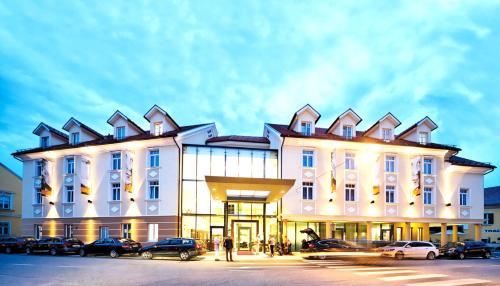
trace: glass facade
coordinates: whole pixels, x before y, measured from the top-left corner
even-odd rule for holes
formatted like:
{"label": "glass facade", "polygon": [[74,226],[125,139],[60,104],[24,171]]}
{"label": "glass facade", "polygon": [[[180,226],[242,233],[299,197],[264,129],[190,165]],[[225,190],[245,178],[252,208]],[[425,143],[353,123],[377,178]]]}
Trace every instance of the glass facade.
{"label": "glass facade", "polygon": [[239,148],[212,146],[199,146],[189,145],[183,147],[182,173],[181,216],[182,223],[181,236],[186,237],[191,237],[205,240],[210,249],[212,245],[211,242],[215,236],[222,236],[224,228],[227,227],[228,234],[234,237],[236,250],[252,250],[258,240],[268,240],[271,234],[277,238],[278,232],[278,203],[264,204],[260,203],[228,202],[227,210],[228,222],[226,227],[224,221],[225,207],[224,202],[213,199],[205,181],[205,176],[215,176],[261,178],[278,178],[278,155],[277,150]]}

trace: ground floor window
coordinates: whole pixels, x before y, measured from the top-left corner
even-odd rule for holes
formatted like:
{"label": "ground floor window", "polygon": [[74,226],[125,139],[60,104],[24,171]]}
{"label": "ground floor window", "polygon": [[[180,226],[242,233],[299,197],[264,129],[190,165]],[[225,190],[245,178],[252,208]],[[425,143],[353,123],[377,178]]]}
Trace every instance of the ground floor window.
{"label": "ground floor window", "polygon": [[158,241],[158,224],[148,224],[148,241],[154,242]]}
{"label": "ground floor window", "polygon": [[35,239],[39,240],[40,239],[42,238],[43,234],[43,229],[42,225],[37,224],[35,225],[34,226],[34,233]]}
{"label": "ground floor window", "polygon": [[492,225],[494,222],[494,213],[484,213],[484,218],[483,225]]}
{"label": "ground floor window", "polygon": [[73,225],[71,224],[65,224],[64,227],[65,233],[65,237],[68,238],[72,238],[73,236]]}
{"label": "ground floor window", "polygon": [[0,236],[5,236],[10,235],[10,222],[0,222]]}
{"label": "ground floor window", "polygon": [[396,240],[399,241],[403,240],[403,228],[401,227],[397,227],[396,230]]}
{"label": "ground floor window", "polygon": [[129,223],[126,223],[122,224],[122,238],[131,239],[131,224]]}
{"label": "ground floor window", "polygon": [[107,226],[101,226],[99,229],[99,237],[100,239],[104,239],[109,237],[109,227]]}

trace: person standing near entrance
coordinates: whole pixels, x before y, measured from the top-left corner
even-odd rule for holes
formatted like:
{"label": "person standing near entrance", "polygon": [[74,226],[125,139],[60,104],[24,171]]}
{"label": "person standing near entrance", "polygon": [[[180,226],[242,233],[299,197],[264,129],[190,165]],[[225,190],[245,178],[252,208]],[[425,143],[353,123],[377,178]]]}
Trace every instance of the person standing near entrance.
{"label": "person standing near entrance", "polygon": [[214,239],[214,242],[215,258],[216,261],[219,261],[219,254],[220,244],[220,240],[217,235]]}
{"label": "person standing near entrance", "polygon": [[233,261],[232,255],[233,245],[233,241],[231,237],[232,236],[227,236],[225,240],[224,241],[224,246],[226,253],[226,261]]}
{"label": "person standing near entrance", "polygon": [[274,256],[274,252],[276,241],[274,237],[272,235],[269,240],[269,241],[271,256],[272,257]]}

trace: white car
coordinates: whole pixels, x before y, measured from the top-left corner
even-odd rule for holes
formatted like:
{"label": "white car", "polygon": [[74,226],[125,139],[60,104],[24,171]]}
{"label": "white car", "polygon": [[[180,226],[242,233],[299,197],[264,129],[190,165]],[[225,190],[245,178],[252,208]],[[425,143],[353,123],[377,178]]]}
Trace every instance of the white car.
{"label": "white car", "polygon": [[421,241],[397,241],[380,249],[382,250],[381,257],[392,257],[397,259],[410,258],[425,258],[431,260],[435,259],[439,254],[439,250],[432,243]]}

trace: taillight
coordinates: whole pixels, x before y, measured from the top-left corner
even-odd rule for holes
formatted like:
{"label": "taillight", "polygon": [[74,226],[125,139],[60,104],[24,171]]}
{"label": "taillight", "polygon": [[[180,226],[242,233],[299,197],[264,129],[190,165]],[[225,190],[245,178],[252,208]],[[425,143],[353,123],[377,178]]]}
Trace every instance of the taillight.
{"label": "taillight", "polygon": [[201,249],[201,245],[197,244],[196,245],[196,249]]}
{"label": "taillight", "polygon": [[316,246],[313,244],[309,244],[309,248],[314,248]]}
{"label": "taillight", "polygon": [[129,249],[130,247],[130,245],[123,245],[122,247],[125,249]]}

